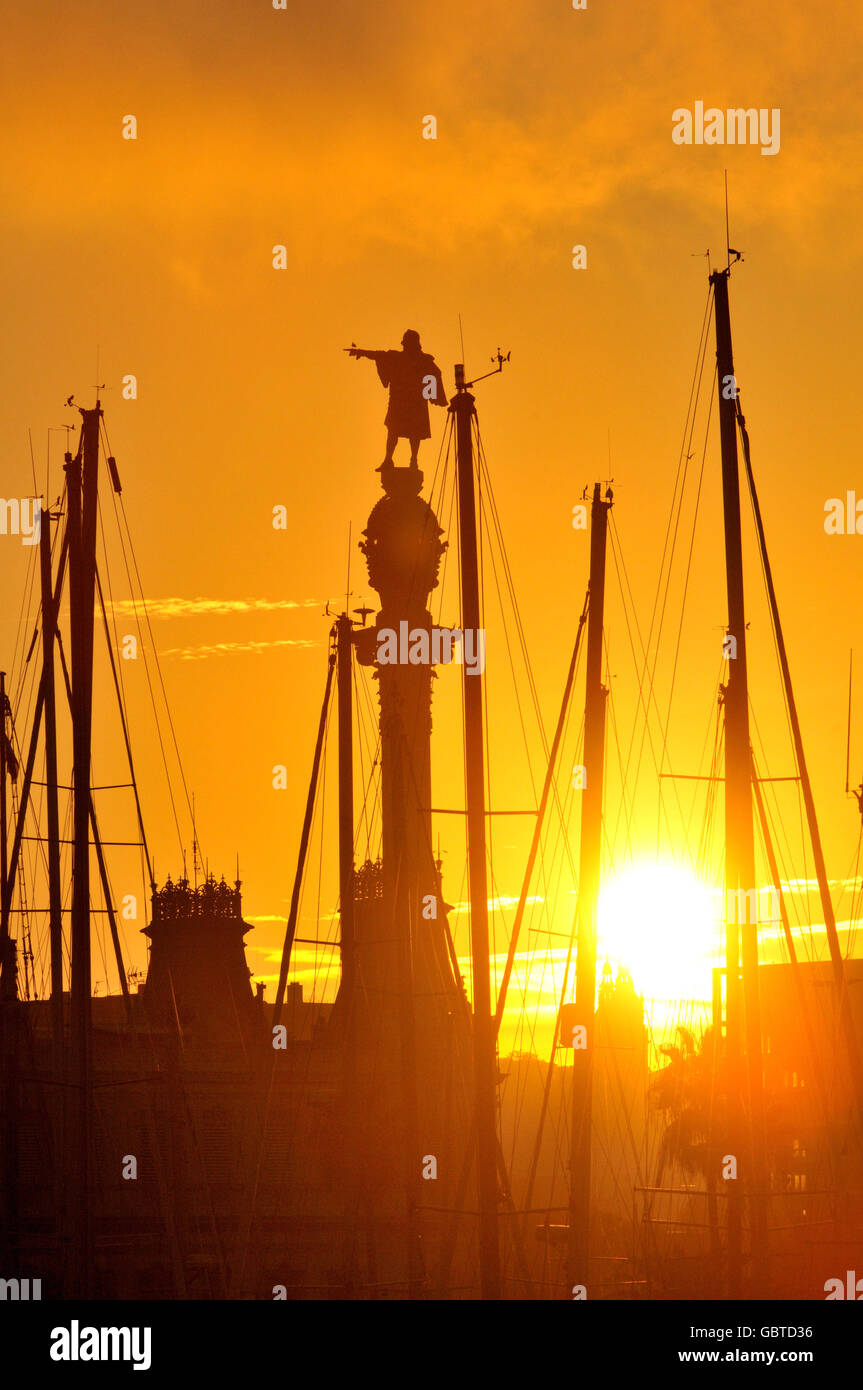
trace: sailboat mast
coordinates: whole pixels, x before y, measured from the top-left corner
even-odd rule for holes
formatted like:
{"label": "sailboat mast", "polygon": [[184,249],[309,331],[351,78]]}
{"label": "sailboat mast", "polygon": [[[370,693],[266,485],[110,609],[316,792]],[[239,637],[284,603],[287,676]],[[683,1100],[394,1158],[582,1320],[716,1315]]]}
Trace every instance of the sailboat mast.
{"label": "sailboat mast", "polygon": [[[463,665],[467,832],[472,965],[474,1060],[479,1210],[479,1244],[482,1298],[492,1300],[500,1298],[500,1256],[499,1252],[496,1103],[497,1066],[496,1038],[491,999],[486,847],[486,818],[483,731],[483,676]],[[461,576],[462,627],[478,636],[481,622],[478,568],[478,550],[472,433],[475,416],[474,397],[465,387],[463,366],[455,367],[457,391],[450,407],[455,417]]]}
{"label": "sailboat mast", "polygon": [[[731,1142],[750,1195],[752,1251],[760,1261],[767,1257],[766,1183],[757,928],[751,905],[757,902],[755,866],[745,613],[736,410],[736,394],[728,291],[729,269],[710,274],[714,292],[728,613],[727,644],[729,674],[724,694],[725,726],[725,774],[727,1042],[730,1072],[730,1104],[737,1105],[736,1098],[748,1093],[751,1145],[746,1142],[742,1115],[737,1115]],[[739,1297],[742,1263],[739,1178],[729,1185],[728,1279],[730,1297]],[[746,1085],[742,1068],[745,1055]]]}
{"label": "sailboat mast", "polygon": [[602,683],[603,634],[608,513],[612,504],[610,490],[603,500],[599,483],[595,483],[592,497],[584,749],[584,780],[581,817],[579,882],[577,907],[576,989],[574,1019],[577,1026],[585,1028],[583,1037],[573,1038],[571,1160],[569,1219],[569,1284],[588,1287],[590,1247],[591,1127],[596,969],[596,927],[600,871],[604,749],[607,690]]}
{"label": "sailboat mast", "polygon": [[[815,868],[838,1001],[840,1026],[847,1050],[849,1069],[859,1117],[863,1120],[863,1078],[858,1040],[849,1000],[844,958],[839,938],[804,747],[784,636],[751,461],[748,433],[738,398],[737,413],[744,453],[744,460],[750,491],[759,546],[761,555],[795,755]],[[849,667],[849,708],[850,712],[851,671]]]}
{"label": "sailboat mast", "polygon": [[5,672],[0,672],[0,888],[2,892],[3,916],[0,925],[0,1119],[3,1147],[4,1229],[0,1234],[0,1257],[12,1275],[19,1272],[19,1236],[20,1232],[18,1122],[19,1086],[18,1079],[20,1035],[17,990],[17,948],[9,933],[8,920],[9,871],[7,825],[7,778],[9,767],[7,752],[7,702]]}
{"label": "sailboat mast", "polygon": [[91,1069],[91,970],[89,841],[90,825],[90,772],[92,731],[93,656],[99,432],[101,410],[98,400],[94,409],[81,409],[83,427],[77,456],[66,455],[70,568],[70,611],[73,712],[73,821],[74,829],[71,970],[71,1005],[73,1084],[73,1189],[71,1194],[72,1242],[69,1293],[77,1297],[89,1297],[93,1266],[92,1226],[89,1202]]}
{"label": "sailboat mast", "polygon": [[59,834],[57,734],[54,670],[54,647],[56,616],[51,565],[51,513],[46,507],[41,510],[40,554],[45,739],[46,806],[48,839],[49,921],[52,1036],[56,1069],[60,1069],[63,1045],[62,893]]}
{"label": "sailboat mast", "polygon": [[358,1110],[355,1023],[356,998],[355,993],[354,831],[352,622],[346,610],[335,623],[336,649],[338,732],[338,812],[341,981],[339,995],[344,1004],[341,1039],[344,1136],[343,1140],[344,1264],[345,1295],[352,1298],[356,1268],[356,1225],[359,1195],[357,1137]]}
{"label": "sailboat mast", "polygon": [[[353,774],[352,697],[352,623],[348,614],[344,613],[337,620],[337,671],[338,741],[340,923],[341,968],[350,1017],[352,1012],[355,969],[354,928],[354,896],[353,873],[354,869],[353,824],[354,799]],[[347,1052],[352,1050],[348,1043]]]}
{"label": "sailboat mast", "polygon": [[282,953],[272,1021],[274,1027],[279,1025],[284,1002],[288,976],[299,914],[300,899],[309,844],[329,708],[334,674],[336,666],[336,653],[331,650],[328,660],[328,669],[315,746],[311,776],[308,790],[298,856]]}

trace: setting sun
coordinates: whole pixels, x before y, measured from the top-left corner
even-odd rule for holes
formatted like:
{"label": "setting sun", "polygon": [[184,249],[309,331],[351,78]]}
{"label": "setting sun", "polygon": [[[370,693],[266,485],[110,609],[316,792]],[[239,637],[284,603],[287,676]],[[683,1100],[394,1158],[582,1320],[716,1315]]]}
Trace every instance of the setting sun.
{"label": "setting sun", "polygon": [[623,966],[631,973],[636,990],[647,998],[673,998],[710,999],[711,969],[718,936],[716,895],[687,868],[670,863],[642,863],[634,865],[609,879],[601,889],[598,920],[598,957],[601,963],[607,959],[616,967]]}

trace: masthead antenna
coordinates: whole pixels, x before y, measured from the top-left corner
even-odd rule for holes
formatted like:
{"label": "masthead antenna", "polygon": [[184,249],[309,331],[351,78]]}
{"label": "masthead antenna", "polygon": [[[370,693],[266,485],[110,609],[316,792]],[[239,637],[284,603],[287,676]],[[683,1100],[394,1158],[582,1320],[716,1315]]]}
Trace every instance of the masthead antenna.
{"label": "masthead antenna", "polygon": [[96,355],[96,382],[94,387],[96,394],[96,406],[98,407],[100,403],[100,391],[105,388],[106,383],[100,383],[100,345],[97,344]]}
{"label": "masthead antenna", "polygon": [[192,827],[193,837],[192,841],[193,859],[194,885],[197,890],[198,848],[196,826],[195,792],[192,792]]}
{"label": "masthead antenna", "polygon": [[[33,446],[32,431],[28,426],[28,435],[29,449],[34,489],[34,497],[39,496],[36,474],[35,456]],[[47,485],[46,487],[46,504],[48,498]]]}
{"label": "masthead antenna", "polygon": [[743,256],[741,252],[730,247],[729,215],[728,198],[728,185],[727,168],[724,172],[725,188],[725,210],[726,232],[726,270],[728,271],[733,263],[739,260],[743,261]]}
{"label": "masthead antenna", "polygon": [[345,612],[347,613],[349,609],[350,587],[351,551],[352,522],[349,522],[348,534],[347,557],[346,590],[346,595]]}

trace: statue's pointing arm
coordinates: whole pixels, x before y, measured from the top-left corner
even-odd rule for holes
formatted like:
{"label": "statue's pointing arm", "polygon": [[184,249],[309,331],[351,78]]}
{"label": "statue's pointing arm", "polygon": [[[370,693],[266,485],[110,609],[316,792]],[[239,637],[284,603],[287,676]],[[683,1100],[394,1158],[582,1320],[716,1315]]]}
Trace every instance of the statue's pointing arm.
{"label": "statue's pointing arm", "polygon": [[386,364],[390,354],[385,350],[369,350],[352,347],[347,350],[351,356],[357,359],[366,358],[375,362],[380,380],[384,386],[388,386],[390,382],[390,373]]}

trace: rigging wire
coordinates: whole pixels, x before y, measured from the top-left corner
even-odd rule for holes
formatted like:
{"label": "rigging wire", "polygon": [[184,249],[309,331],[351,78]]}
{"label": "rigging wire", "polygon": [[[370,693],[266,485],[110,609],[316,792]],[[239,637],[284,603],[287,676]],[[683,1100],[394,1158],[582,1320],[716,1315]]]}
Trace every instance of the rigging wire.
{"label": "rigging wire", "polygon": [[[119,494],[119,509],[117,499],[118,495],[112,488],[111,495],[121,543],[121,551],[129,583],[132,604],[140,636],[146,676],[168,785],[169,797],[181,852],[184,844],[177,813],[158,712],[147,656],[147,644],[143,639],[142,626],[128,557],[131,557],[141,607],[143,611],[155,668],[173,746],[190,821],[194,821],[194,813],[173,718],[168,698],[148,606],[143,587],[136,553],[122,493]],[[101,422],[106,452],[112,454],[103,416]],[[200,836],[196,835],[200,846]]]}

